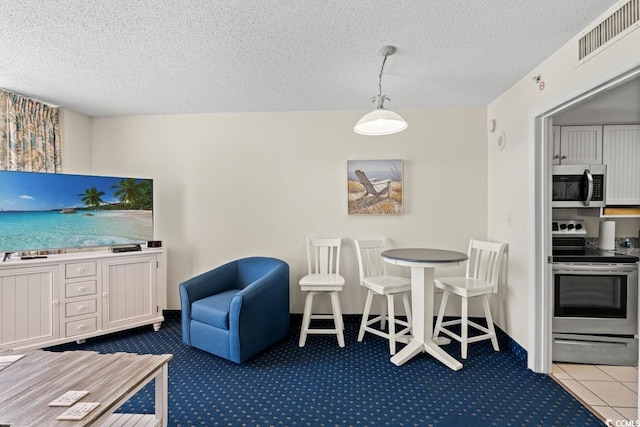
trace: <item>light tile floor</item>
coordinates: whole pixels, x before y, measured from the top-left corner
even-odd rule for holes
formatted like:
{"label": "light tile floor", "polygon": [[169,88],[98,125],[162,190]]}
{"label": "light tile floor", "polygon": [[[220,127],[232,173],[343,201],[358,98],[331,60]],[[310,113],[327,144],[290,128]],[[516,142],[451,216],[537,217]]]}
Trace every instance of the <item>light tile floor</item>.
{"label": "light tile floor", "polygon": [[554,363],[551,376],[555,380],[588,408],[603,421],[610,420],[638,420],[638,368],[625,366],[588,365],[578,364]]}

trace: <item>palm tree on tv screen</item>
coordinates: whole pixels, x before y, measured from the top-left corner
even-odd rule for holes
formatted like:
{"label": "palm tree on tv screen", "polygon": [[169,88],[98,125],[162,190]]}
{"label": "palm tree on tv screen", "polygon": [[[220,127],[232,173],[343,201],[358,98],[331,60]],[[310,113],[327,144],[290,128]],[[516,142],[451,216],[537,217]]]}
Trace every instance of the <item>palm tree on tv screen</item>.
{"label": "palm tree on tv screen", "polygon": [[93,207],[98,207],[105,202],[100,198],[106,194],[106,193],[102,191],[97,190],[95,186],[85,190],[85,192],[78,195],[81,197],[82,202],[84,202],[86,206]]}
{"label": "palm tree on tv screen", "polygon": [[118,180],[118,185],[111,186],[111,188],[116,189],[114,196],[118,197],[120,202],[132,209],[151,209],[152,200],[151,202],[152,195],[151,182],[146,180],[142,181],[137,181],[133,178],[126,178]]}
{"label": "palm tree on tv screen", "polygon": [[139,209],[149,210],[153,210],[153,188],[151,180],[145,180],[140,182],[139,181],[140,195],[140,201],[139,199],[140,204]]}

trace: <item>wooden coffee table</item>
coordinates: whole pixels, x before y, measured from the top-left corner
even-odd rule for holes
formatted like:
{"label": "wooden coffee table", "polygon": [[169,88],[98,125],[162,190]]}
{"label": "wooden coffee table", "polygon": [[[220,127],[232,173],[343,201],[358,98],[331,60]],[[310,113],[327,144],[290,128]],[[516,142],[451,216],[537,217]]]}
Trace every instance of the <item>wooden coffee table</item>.
{"label": "wooden coffee table", "polygon": [[[70,426],[131,425],[135,421],[137,426],[167,426],[167,412],[168,362],[172,359],[172,355],[141,355],[125,353],[103,354],[86,351],[77,351],[57,353],[39,350],[25,351],[0,351],[0,357],[21,354],[26,356],[0,370],[0,425],[19,426],[48,426],[65,427]],[[85,390],[90,392],[79,402],[100,402],[99,406],[79,421],[60,421],[55,419],[67,409],[67,407],[52,407],[47,405],[69,390]],[[155,414],[113,414],[117,409],[151,380],[155,380]]]}

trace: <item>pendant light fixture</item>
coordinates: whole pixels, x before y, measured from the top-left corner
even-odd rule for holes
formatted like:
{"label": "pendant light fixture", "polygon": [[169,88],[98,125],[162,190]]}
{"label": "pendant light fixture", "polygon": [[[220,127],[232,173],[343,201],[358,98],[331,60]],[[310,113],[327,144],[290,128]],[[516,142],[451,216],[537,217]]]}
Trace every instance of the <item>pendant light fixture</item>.
{"label": "pendant light fixture", "polygon": [[384,57],[379,77],[379,91],[378,95],[372,98],[372,102],[376,102],[377,106],[374,110],[365,115],[358,121],[354,127],[354,131],[359,134],[366,135],[388,135],[402,131],[409,126],[401,116],[394,112],[384,108],[384,100],[391,101],[388,97],[382,94],[382,88],[381,84],[384,67],[388,56],[393,55],[397,49],[393,46],[387,45],[380,48],[380,54]]}

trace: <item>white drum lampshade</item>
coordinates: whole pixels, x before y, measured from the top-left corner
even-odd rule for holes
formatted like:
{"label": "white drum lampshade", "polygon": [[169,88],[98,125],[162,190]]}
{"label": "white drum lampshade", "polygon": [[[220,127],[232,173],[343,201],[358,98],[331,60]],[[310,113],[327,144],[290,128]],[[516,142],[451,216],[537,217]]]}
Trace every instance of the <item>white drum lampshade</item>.
{"label": "white drum lampshade", "polygon": [[392,111],[382,108],[378,108],[365,115],[358,121],[354,127],[355,132],[362,135],[388,135],[402,131],[408,127],[407,122],[398,114]]}

